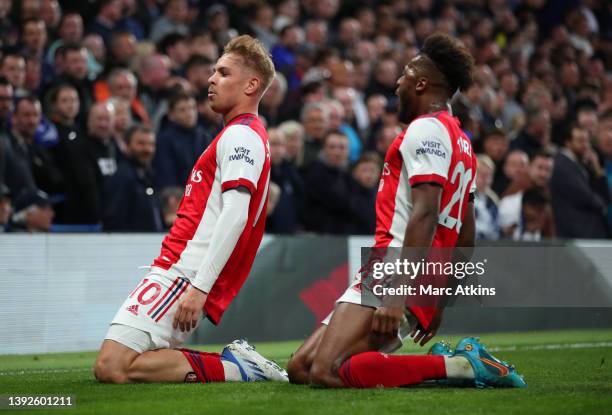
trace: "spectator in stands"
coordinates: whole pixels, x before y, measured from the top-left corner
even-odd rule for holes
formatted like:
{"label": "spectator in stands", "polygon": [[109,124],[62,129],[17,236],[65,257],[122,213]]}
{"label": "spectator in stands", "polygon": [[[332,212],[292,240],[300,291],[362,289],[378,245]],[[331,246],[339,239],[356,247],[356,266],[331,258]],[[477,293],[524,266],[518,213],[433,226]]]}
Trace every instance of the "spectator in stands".
{"label": "spectator in stands", "polygon": [[350,209],[351,219],[350,233],[360,235],[373,235],[376,227],[376,214],[375,210],[376,200],[381,173],[382,160],[377,153],[370,152],[363,153],[353,168],[352,172],[353,184],[350,197]]}
{"label": "spectator in stands", "polygon": [[34,97],[19,98],[15,105],[15,110],[12,116],[12,128],[8,135],[10,151],[7,152],[5,179],[13,194],[18,195],[25,189],[33,191],[39,189],[54,193],[63,191],[63,178],[57,166],[47,150],[35,142],[35,135],[41,121],[42,112],[40,102]]}
{"label": "spectator in stands", "polygon": [[91,82],[88,78],[88,68],[87,64],[88,52],[86,48],[80,44],[66,44],[61,46],[58,52],[62,58],[62,72],[54,81],[53,86],[66,83],[71,85],[78,91],[80,104],[79,121],[84,122],[87,118],[89,110],[94,101]]}
{"label": "spectator in stands", "polygon": [[527,118],[526,125],[518,137],[513,140],[510,148],[523,150],[530,157],[537,152],[548,148],[551,140],[551,125],[550,114],[548,110],[540,108],[527,113]]}
{"label": "spectator in stands", "polygon": [[357,131],[357,122],[355,114],[355,107],[365,107],[364,103],[356,103],[357,99],[353,89],[345,87],[336,87],[333,91],[333,97],[342,105],[343,109],[341,120],[341,123],[338,129],[349,138],[349,159],[353,164],[358,160],[361,154],[363,145],[362,140]]}
{"label": "spectator in stands", "polygon": [[525,190],[532,187],[538,187],[545,189],[545,193],[549,192],[548,188],[552,174],[554,161],[553,153],[545,151],[540,151],[533,155],[525,172],[518,172],[502,195],[505,197]]}
{"label": "spectator in stands", "polygon": [[101,36],[107,48],[109,48],[111,44],[111,40],[114,30],[118,28],[118,24],[123,16],[122,12],[123,0],[101,0],[99,3],[97,15],[87,28],[87,33],[94,33]]}
{"label": "spectator in stands", "polygon": [[496,194],[503,195],[511,182],[517,177],[525,173],[529,164],[529,159],[527,154],[523,150],[511,150],[504,159],[502,166],[502,171],[500,176],[496,176],[492,187]]}
{"label": "spectator in stands", "polygon": [[286,152],[285,159],[292,163],[294,165],[300,169],[303,165],[304,134],[304,127],[296,121],[285,121],[277,127],[281,133],[286,139]]}
{"label": "spectator in stands", "polygon": [[336,131],[330,131],[325,137],[322,150],[319,156],[307,169],[305,175],[305,189],[304,220],[305,230],[319,233],[340,234],[349,234],[351,226],[350,205],[353,179],[348,171],[348,137]]}
{"label": "spectator in stands", "polygon": [[609,238],[609,231],[606,218],[607,209],[610,202],[610,192],[605,172],[601,166],[589,140],[588,131],[571,122],[564,134],[565,144],[556,159],[551,185],[552,193],[552,203],[558,235],[565,238]]}
{"label": "spectator in stands", "polygon": [[117,157],[119,152],[112,138],[114,126],[114,107],[105,101],[93,105],[88,115],[86,133],[82,139],[78,138],[70,142],[65,151],[66,162],[63,167],[67,183],[66,190],[66,201],[61,221],[68,224],[92,225],[101,223],[102,217],[102,195],[104,184],[117,170]]}
{"label": "spectator in stands", "polygon": [[[596,149],[599,153],[601,160],[601,164],[607,178],[608,186],[612,193],[612,109],[609,109],[600,116],[598,126],[598,132],[596,140]],[[612,201],[608,206],[608,225],[612,230]]]}
{"label": "spectator in stands", "polygon": [[54,216],[54,211],[49,200],[48,196],[45,192],[41,191],[26,190],[16,197],[14,207],[15,213],[12,217],[10,227],[10,231],[35,233],[36,232],[48,232],[51,228]]}
{"label": "spectator in stands", "polygon": [[112,137],[115,145],[119,152],[118,156],[124,156],[128,154],[127,144],[124,139],[129,129],[134,123],[131,114],[129,101],[119,97],[113,97],[108,100],[108,103],[113,106],[115,117],[114,127]]}
{"label": "spectator in stands", "polygon": [[508,185],[509,179],[503,174],[503,164],[509,148],[509,141],[505,132],[505,131],[496,128],[488,130],[485,130],[482,134],[480,142],[480,149],[482,153],[488,156],[495,166],[494,172],[495,172],[491,186],[494,188],[500,189],[504,188]]}
{"label": "spectator in stands", "polygon": [[576,119],[577,125],[581,128],[585,129],[589,134],[589,138],[593,141],[597,135],[598,129],[598,122],[597,103],[588,98],[583,98],[576,102],[574,111]]}
{"label": "spectator in stands", "polygon": [[9,119],[12,111],[13,111],[14,91],[13,87],[9,81],[4,77],[0,75],[0,136],[4,135],[8,126]]}
{"label": "spectator in stands", "polygon": [[176,215],[178,208],[183,196],[183,191],[181,187],[167,187],[161,191],[162,218],[164,227],[166,230],[172,227],[176,219]]}
{"label": "spectator in stands", "polygon": [[81,127],[76,118],[79,112],[80,104],[78,92],[71,84],[60,84],[52,89],[47,96],[47,110],[50,120],[54,123],[55,127],[58,132],[59,144],[73,141],[82,136]]}
{"label": "spectator in stands", "polygon": [[127,31],[134,34],[137,40],[144,40],[145,34],[144,26],[139,20],[137,16],[139,5],[137,4],[137,0],[123,0],[122,5],[122,17],[117,26],[120,30]]}
{"label": "spectator in stands", "polygon": [[191,55],[189,59],[185,64],[185,76],[186,78],[194,89],[197,95],[201,93],[205,93],[207,91],[209,84],[208,79],[213,75],[213,61],[207,57],[202,55]]}
{"label": "spectator in stands", "polygon": [[25,88],[25,73],[26,65],[25,58],[15,53],[10,53],[10,52],[2,55],[0,62],[0,74],[9,81],[13,88],[15,97],[23,97],[29,94]]}
{"label": "spectator in stands", "polygon": [[278,234],[291,234],[296,232],[299,227],[300,208],[302,207],[304,189],[302,180],[295,165],[286,159],[286,154],[287,140],[283,133],[278,129],[269,129],[268,132],[270,148],[271,168],[271,173],[270,180],[278,186],[279,190],[278,201],[276,207],[268,218],[266,224],[266,232]]}
{"label": "spectator in stands", "polygon": [[[92,33],[85,35],[82,42],[88,53],[88,61],[87,65],[88,69],[88,79],[92,81],[102,72],[106,61],[107,61],[106,54],[106,48],[100,35]],[[60,66],[56,65],[56,71]]]}
{"label": "spectator in stands", "polygon": [[15,46],[19,40],[19,28],[15,25],[15,21],[10,17],[13,0],[4,0],[0,2],[0,47],[4,49]]}
{"label": "spectator in stands", "polygon": [[388,125],[382,127],[379,131],[378,135],[376,138],[376,150],[380,157],[384,160],[388,149],[401,132],[401,128],[398,126],[392,125]]}
{"label": "spectator in stands", "polygon": [[156,186],[163,188],[171,186],[183,186],[186,182],[194,164],[208,145],[207,136],[197,127],[197,112],[196,101],[192,96],[185,94],[180,94],[171,98],[169,105],[168,120],[160,130],[154,164]]}
{"label": "spectator in stands", "polygon": [[287,91],[287,82],[283,74],[279,72],[277,72],[270,86],[263,96],[261,102],[259,110],[260,110],[260,114],[266,121],[268,126],[272,127],[278,125],[280,109],[285,99]]}
{"label": "spectator in stands", "polygon": [[185,35],[174,32],[166,35],[157,43],[157,51],[167,56],[170,60],[171,73],[174,75],[184,76],[184,66],[190,57],[190,51],[188,47],[187,38]]}
{"label": "spectator in stands", "polygon": [[[98,173],[103,180],[115,174],[117,169],[118,149],[113,139],[113,135],[116,117],[114,107],[110,102],[95,103],[89,113],[87,125],[87,132],[88,152],[95,162],[98,168]],[[98,183],[102,186],[102,180]]]}
{"label": "spectator in stands", "polygon": [[131,69],[134,67],[134,61],[136,56],[137,46],[137,38],[132,32],[123,30],[113,32],[109,48],[109,55],[105,62],[107,71],[117,67]]}
{"label": "spectator in stands", "polygon": [[208,97],[207,91],[199,93],[196,97],[198,116],[197,128],[199,129],[201,134],[205,136],[206,148],[213,141],[216,136],[223,128],[223,120],[221,115],[212,110]]}
{"label": "spectator in stands", "polygon": [[511,236],[514,241],[540,241],[543,237],[554,238],[555,234],[550,234],[550,212],[551,210],[550,199],[542,189],[535,187],[523,192],[521,199],[521,211],[520,220],[515,227]]}
{"label": "spectator in stands", "polygon": [[139,126],[133,126],[126,132],[125,141],[127,148],[126,158],[120,162],[116,173],[106,182],[104,197],[104,230],[109,231],[134,232],[161,232],[163,228],[159,199],[153,184],[153,175],[151,166],[155,151],[155,134],[150,128]]}
{"label": "spectator in stands", "polygon": [[253,36],[259,39],[263,43],[267,50],[270,50],[273,46],[277,42],[278,38],[274,32],[273,28],[274,16],[274,10],[272,6],[262,1],[255,6],[254,17],[253,21],[249,25]]}
{"label": "spectator in stands", "polygon": [[8,229],[9,221],[12,213],[11,196],[10,190],[4,183],[0,182],[0,233],[5,233]]}
{"label": "spectator in stands", "polygon": [[323,147],[323,142],[329,130],[329,112],[327,108],[324,104],[316,104],[309,104],[303,107],[301,117],[301,121],[304,128],[304,147],[303,166],[306,167],[312,162],[317,159],[319,153]]}
{"label": "spectator in stands", "polygon": [[108,77],[108,91],[105,91],[105,86],[98,81],[96,84],[96,101],[102,101],[112,97],[120,98],[126,100],[130,103],[130,109],[132,118],[144,125],[150,125],[150,119],[142,103],[137,95],[138,85],[137,79],[133,73],[127,69],[118,68],[111,71]]}
{"label": "spectator in stands", "polygon": [[150,32],[150,37],[153,42],[157,42],[170,33],[179,33],[187,36],[189,29],[187,23],[189,16],[188,4],[186,0],[169,0],[165,5],[163,13],[154,23]]}
{"label": "spectator in stands", "polygon": [[44,20],[40,18],[31,18],[22,22],[22,54],[25,56],[33,56],[42,59],[48,38],[47,35],[47,28]]}
{"label": "spectator in stands", "polygon": [[379,94],[384,96],[388,99],[395,97],[396,84],[400,71],[397,62],[390,56],[385,56],[378,61],[374,70],[374,79],[369,88],[367,95]]}
{"label": "spectator in stands", "polygon": [[365,140],[365,151],[371,151],[376,150],[376,139],[380,130],[383,125],[383,120],[382,118],[387,104],[387,100],[383,95],[375,94],[368,97],[366,104],[368,119],[368,126],[367,130],[362,132],[362,136]]}
{"label": "spectator in stands", "polygon": [[295,71],[296,65],[296,52],[298,47],[304,40],[304,33],[301,27],[296,24],[289,24],[280,31],[279,43],[274,46],[271,50],[272,57],[276,70],[285,76],[289,90],[293,90],[299,86],[299,80]]}
{"label": "spectator in stands", "polygon": [[13,110],[13,88],[6,78],[0,76],[0,183],[4,183],[5,179],[5,176],[7,152],[10,151],[10,143],[8,139],[8,132],[9,120],[11,113]]}
{"label": "spectator in stands", "polygon": [[139,77],[140,82],[139,87],[139,98],[143,105],[151,121],[153,127],[157,128],[162,117],[165,113],[167,109],[166,96],[168,82],[170,79],[170,61],[167,56],[160,54],[153,54],[144,57],[140,66]]}
{"label": "spectator in stands", "polygon": [[53,64],[55,60],[55,54],[58,48],[64,44],[71,43],[78,43],[83,40],[84,28],[82,16],[75,12],[67,12],[62,16],[60,21],[57,35],[59,37],[48,47],[46,55],[46,61],[51,64]]}
{"label": "spectator in stands", "polygon": [[[516,175],[504,194],[499,204],[499,224],[503,233],[507,237],[517,238],[517,229],[521,229],[522,200],[524,193],[528,190],[536,188],[548,199],[550,198],[550,182],[552,175],[554,162],[553,155],[545,151],[542,151],[535,154],[532,158],[525,173],[520,172]],[[552,212],[546,212],[547,225],[542,237],[552,238],[555,234]]]}
{"label": "spectator in stands", "polygon": [[498,209],[499,197],[491,188],[496,167],[492,159],[488,155],[482,154],[478,156],[478,168],[476,174],[476,196],[474,201],[474,205],[476,222],[476,238],[482,240],[496,240],[500,238],[501,231],[498,222]]}
{"label": "spectator in stands", "polygon": [[47,96],[47,113],[58,134],[58,143],[49,150],[62,175],[64,183],[64,201],[56,208],[55,223],[70,223],[70,218],[80,206],[79,182],[82,172],[75,168],[74,160],[80,158],[79,147],[85,138],[83,128],[77,121],[77,115],[80,107],[78,93],[74,87],[68,84],[60,84],[50,90]]}
{"label": "spectator in stands", "polygon": [[517,74],[508,69],[505,72],[499,75],[499,81],[501,90],[504,92],[505,98],[505,103],[502,110],[501,116],[501,120],[504,128],[508,131],[510,136],[514,137],[522,129],[525,116],[524,112],[517,99],[520,86]]}

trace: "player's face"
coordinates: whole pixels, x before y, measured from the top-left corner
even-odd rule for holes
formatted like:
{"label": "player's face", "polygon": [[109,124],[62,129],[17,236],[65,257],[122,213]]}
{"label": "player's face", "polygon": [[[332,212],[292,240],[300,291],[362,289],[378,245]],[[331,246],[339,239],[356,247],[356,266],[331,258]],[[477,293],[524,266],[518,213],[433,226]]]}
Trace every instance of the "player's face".
{"label": "player's face", "polygon": [[415,91],[416,81],[416,69],[414,64],[416,57],[405,67],[403,72],[397,82],[396,94],[399,99],[398,120],[406,124],[414,118],[415,104],[416,95]]}
{"label": "player's face", "polygon": [[245,91],[251,78],[248,69],[246,69],[242,58],[233,54],[224,54],[218,60],[213,70],[213,74],[209,79],[209,85],[208,96],[211,108],[216,112],[221,114],[225,114],[229,112],[241,102],[245,97]]}

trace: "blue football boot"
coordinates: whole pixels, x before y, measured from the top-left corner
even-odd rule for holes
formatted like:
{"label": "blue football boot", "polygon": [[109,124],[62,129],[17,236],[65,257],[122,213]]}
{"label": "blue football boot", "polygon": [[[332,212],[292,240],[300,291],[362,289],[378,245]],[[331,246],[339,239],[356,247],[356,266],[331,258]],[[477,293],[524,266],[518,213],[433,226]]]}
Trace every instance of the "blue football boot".
{"label": "blue football boot", "polygon": [[442,342],[437,342],[432,345],[428,352],[429,355],[434,355],[449,356],[449,357],[453,355],[453,351],[449,343],[444,341],[440,341]]}
{"label": "blue football boot", "polygon": [[236,364],[238,367],[243,381],[273,381],[288,382],[288,377],[287,372],[274,362],[264,357],[255,350],[255,347],[250,345],[246,340],[240,339],[232,342],[225,347],[221,355],[221,359]]}
{"label": "blue football boot", "polygon": [[492,356],[480,342],[477,338],[468,337],[463,339],[457,344],[453,356],[461,356],[466,358],[473,368],[475,377],[474,383],[477,388],[494,387],[514,387],[521,388],[528,387],[522,376],[518,374],[513,366]]}

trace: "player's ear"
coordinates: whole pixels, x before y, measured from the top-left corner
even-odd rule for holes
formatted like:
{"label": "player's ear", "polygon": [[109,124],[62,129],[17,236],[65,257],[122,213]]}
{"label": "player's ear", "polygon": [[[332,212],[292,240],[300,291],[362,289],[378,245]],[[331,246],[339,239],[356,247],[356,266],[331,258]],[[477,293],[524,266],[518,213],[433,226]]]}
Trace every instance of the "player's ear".
{"label": "player's ear", "polygon": [[245,92],[248,95],[252,95],[256,94],[259,90],[261,83],[260,79],[256,77],[251,77],[248,82]]}
{"label": "player's ear", "polygon": [[415,90],[417,95],[420,95],[424,93],[428,85],[429,81],[429,79],[425,77],[421,77],[417,79],[415,86]]}

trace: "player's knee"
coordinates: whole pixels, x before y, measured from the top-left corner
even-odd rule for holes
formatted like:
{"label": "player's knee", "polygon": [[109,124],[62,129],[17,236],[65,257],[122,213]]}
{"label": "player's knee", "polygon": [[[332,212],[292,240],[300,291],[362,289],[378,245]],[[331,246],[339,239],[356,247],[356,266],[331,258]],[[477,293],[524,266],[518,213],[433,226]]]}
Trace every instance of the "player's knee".
{"label": "player's knee", "polygon": [[309,379],[309,369],[306,363],[306,357],[298,353],[293,355],[290,359],[287,365],[287,371],[290,383],[297,384],[303,384],[308,383]]}
{"label": "player's knee", "polygon": [[327,387],[333,385],[334,376],[329,366],[316,361],[311,365],[309,372],[309,377],[308,382],[313,386],[318,386]]}
{"label": "player's knee", "polygon": [[94,368],[94,374],[97,380],[102,383],[109,383],[120,384],[127,383],[128,379],[127,375],[125,371],[115,365],[108,359],[101,358],[99,357],[96,361]]}

